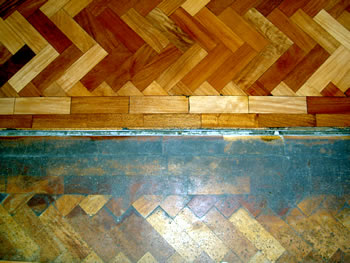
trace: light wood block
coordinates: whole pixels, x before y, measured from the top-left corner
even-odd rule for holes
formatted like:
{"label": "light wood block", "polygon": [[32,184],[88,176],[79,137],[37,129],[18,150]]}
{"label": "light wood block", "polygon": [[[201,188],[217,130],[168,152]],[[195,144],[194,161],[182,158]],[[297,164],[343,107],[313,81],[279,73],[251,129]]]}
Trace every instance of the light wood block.
{"label": "light wood block", "polygon": [[307,113],[306,97],[280,97],[258,96],[249,96],[249,113],[275,113],[298,114],[302,114]]}
{"label": "light wood block", "polygon": [[53,23],[84,53],[86,52],[96,44],[95,40],[89,36],[71,16],[69,16],[67,12],[62,9],[58,11],[50,18]]}
{"label": "light wood block", "polygon": [[14,113],[14,106],[15,98],[0,98],[0,114],[3,115],[10,115]]}
{"label": "light wood block", "polygon": [[8,17],[5,21],[13,30],[13,31],[17,33],[30,48],[37,54],[45,48],[48,44],[47,40],[44,38],[42,36],[18,11],[15,11],[12,15]]}
{"label": "light wood block", "polygon": [[82,78],[93,68],[106,56],[107,56],[107,52],[97,44],[90,49],[82,56],[70,66],[60,78],[56,81],[59,86],[66,92],[78,82]]}
{"label": "light wood block", "polygon": [[147,43],[157,52],[159,53],[169,44],[169,40],[156,28],[151,24],[135,10],[132,7],[128,12],[121,17],[123,21],[127,24]]}
{"label": "light wood block", "polygon": [[159,76],[156,81],[167,93],[171,89],[191,70],[207,55],[207,52],[203,49],[197,44],[195,44],[189,49],[173,64]]}
{"label": "light wood block", "polygon": [[175,10],[183,4],[186,0],[163,0],[157,7],[161,10],[167,15],[171,15]]}
{"label": "light wood block", "polygon": [[73,97],[72,99],[71,114],[88,113],[128,113],[129,109],[129,97]]}
{"label": "light wood block", "polygon": [[332,54],[340,45],[340,43],[309,16],[300,9],[291,17],[291,20],[310,36],[321,46],[329,53]]}
{"label": "light wood block", "polygon": [[295,92],[289,87],[288,86],[288,85],[283,82],[281,82],[278,86],[271,91],[271,94],[274,96],[297,96]]}
{"label": "light wood block", "polygon": [[40,9],[46,16],[50,18],[52,16],[67,4],[70,0],[59,0],[61,1],[53,0],[48,0],[44,5],[40,7]]}
{"label": "light wood block", "polygon": [[187,13],[188,13],[193,16],[195,15],[204,7],[211,1],[209,0],[186,0],[181,6],[183,9],[187,11]]}
{"label": "light wood block", "polygon": [[338,41],[345,47],[350,50],[350,32],[328,13],[324,10],[321,10],[314,18],[315,21],[320,25]]}
{"label": "light wood block", "polygon": [[257,120],[257,115],[255,114],[202,114],[202,127],[205,128],[257,128],[258,125]]}
{"label": "light wood block", "polygon": [[30,82],[42,71],[56,58],[60,55],[51,45],[48,45],[43,49],[30,61],[23,67],[8,81],[11,86],[18,92],[19,92]]}
{"label": "light wood block", "polygon": [[50,97],[46,98],[42,97],[33,97],[31,98],[16,98],[15,103],[15,107],[14,114],[70,114],[71,98],[63,97]]}
{"label": "light wood block", "polygon": [[181,96],[147,96],[143,97],[130,97],[130,113],[188,113],[188,98]]}
{"label": "light wood block", "polygon": [[201,116],[198,114],[145,114],[144,117],[144,127],[147,128],[200,128],[201,126]]}
{"label": "light wood block", "polygon": [[248,100],[247,96],[190,96],[190,113],[248,113]]}
{"label": "light wood block", "polygon": [[[341,45],[314,73],[304,84],[296,93],[300,96],[321,96],[320,92],[335,78],[339,78],[339,76],[345,76],[350,68],[350,51]],[[342,90],[343,92],[348,88]]]}
{"label": "light wood block", "polygon": [[249,88],[259,77],[275,63],[278,59],[293,43],[289,38],[255,9],[250,9],[244,16],[245,19],[259,31],[262,35],[268,39],[271,43],[266,46],[255,58],[251,60],[247,67],[244,68],[234,79],[234,83],[236,83],[241,89],[245,90]]}
{"label": "light wood block", "polygon": [[64,5],[63,9],[72,17],[73,17],[76,15],[88,5],[94,0],[71,0],[65,5]]}
{"label": "light wood block", "polygon": [[24,42],[15,32],[1,17],[0,20],[0,42],[13,54],[17,53],[24,45],[25,44]]}

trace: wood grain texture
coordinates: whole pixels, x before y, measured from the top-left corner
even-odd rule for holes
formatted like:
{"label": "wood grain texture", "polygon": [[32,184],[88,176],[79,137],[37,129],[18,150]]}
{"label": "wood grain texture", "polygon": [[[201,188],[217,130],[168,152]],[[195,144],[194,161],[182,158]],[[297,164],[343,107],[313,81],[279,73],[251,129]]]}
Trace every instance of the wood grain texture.
{"label": "wood grain texture", "polygon": [[315,114],[342,114],[349,113],[350,111],[350,99],[348,98],[326,97],[308,97],[307,100],[307,107],[308,113]]}
{"label": "wood grain texture", "polygon": [[245,96],[212,96],[206,97],[208,96],[190,96],[190,113],[248,113],[248,98]]}
{"label": "wood grain texture", "polygon": [[14,54],[20,49],[24,46],[25,43],[24,42],[6,22],[2,19],[0,19],[0,40],[3,45],[13,54]]}
{"label": "wood grain texture", "polygon": [[160,53],[169,43],[169,41],[159,30],[154,27],[134,9],[130,9],[128,12],[121,17],[123,21],[131,27],[137,34],[141,36],[141,38],[153,48],[156,52]]}
{"label": "wood grain texture", "polygon": [[0,114],[5,115],[9,115],[14,113],[14,105],[15,99],[13,98],[0,98]]}
{"label": "wood grain texture", "polygon": [[306,97],[275,97],[253,96],[249,96],[249,113],[272,113],[299,114],[303,114],[307,113]]}
{"label": "wood grain texture", "polygon": [[20,36],[29,47],[37,54],[45,48],[48,44],[46,40],[18,11],[17,11],[7,18],[5,22],[11,27],[16,34]]}
{"label": "wood grain texture", "polygon": [[[60,1],[50,0],[0,0],[0,98],[52,98],[73,99],[75,113],[64,114],[52,112],[47,114],[39,106],[38,115],[32,106],[28,113],[22,112],[19,118],[7,109],[3,112],[2,126],[8,119],[10,127],[29,128],[33,125],[42,128],[99,128],[145,128],[205,127],[238,128],[240,120],[243,127],[277,127],[316,126],[315,115],[339,115],[339,124],[346,124],[346,103],[341,102],[327,113],[322,101],[317,101],[315,97],[330,99],[325,105],[337,104],[331,100],[350,97],[349,6],[346,0],[271,0],[205,0],[201,1],[185,0],[64,0]],[[154,258],[161,263],[154,251],[140,251],[138,258],[125,254],[132,261]],[[103,252],[102,260],[109,262],[119,254]],[[232,102],[233,98],[240,98],[249,105],[241,108]],[[221,259],[236,262],[240,255],[231,253]],[[99,260],[102,253],[99,249],[96,254],[89,252],[89,260]],[[288,261],[293,255],[289,252],[283,254],[280,261]],[[264,254],[255,252],[251,256],[255,255],[254,260],[264,260]],[[57,261],[70,261],[68,252]],[[205,253],[200,255],[200,260],[205,261],[211,257]],[[310,99],[312,113],[307,114],[307,103]],[[109,250],[111,246],[103,248],[99,245],[100,249]],[[114,104],[119,98],[124,102]],[[330,117],[324,117],[322,126],[326,121]]]}
{"label": "wood grain texture", "polygon": [[188,113],[188,98],[184,97],[176,96],[172,97],[168,96],[149,96],[145,97],[130,97],[130,113]]}
{"label": "wood grain texture", "polygon": [[16,98],[15,103],[14,114],[70,114],[71,98],[57,98],[51,97],[53,98]]}
{"label": "wood grain texture", "polygon": [[128,113],[129,109],[129,97],[73,97],[71,105],[71,114],[94,113]]}
{"label": "wood grain texture", "polygon": [[58,52],[49,45],[47,45],[44,49],[39,52],[36,56],[23,67],[9,80],[9,84],[18,92],[20,91],[32,80],[43,70],[59,55]]}

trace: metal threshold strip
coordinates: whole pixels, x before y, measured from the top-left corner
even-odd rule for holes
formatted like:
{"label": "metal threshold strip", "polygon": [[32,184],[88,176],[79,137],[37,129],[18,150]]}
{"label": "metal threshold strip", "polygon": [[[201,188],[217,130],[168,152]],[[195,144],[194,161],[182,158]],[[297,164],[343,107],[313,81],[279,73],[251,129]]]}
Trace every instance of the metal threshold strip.
{"label": "metal threshold strip", "polygon": [[51,136],[62,137],[67,136],[72,137],[79,136],[77,137],[86,136],[90,137],[97,136],[112,136],[110,137],[119,136],[350,136],[350,128],[269,128],[267,129],[131,129],[109,130],[33,130],[9,129],[0,130],[0,137],[12,137],[35,136]]}

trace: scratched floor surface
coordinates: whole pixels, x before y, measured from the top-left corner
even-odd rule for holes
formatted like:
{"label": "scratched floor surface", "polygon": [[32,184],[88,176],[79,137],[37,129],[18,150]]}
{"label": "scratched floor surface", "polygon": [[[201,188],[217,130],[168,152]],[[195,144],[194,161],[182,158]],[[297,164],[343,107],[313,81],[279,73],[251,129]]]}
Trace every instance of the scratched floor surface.
{"label": "scratched floor surface", "polygon": [[31,262],[227,262],[350,262],[350,137],[177,137],[134,137],[96,138],[4,138],[0,140],[0,259]]}

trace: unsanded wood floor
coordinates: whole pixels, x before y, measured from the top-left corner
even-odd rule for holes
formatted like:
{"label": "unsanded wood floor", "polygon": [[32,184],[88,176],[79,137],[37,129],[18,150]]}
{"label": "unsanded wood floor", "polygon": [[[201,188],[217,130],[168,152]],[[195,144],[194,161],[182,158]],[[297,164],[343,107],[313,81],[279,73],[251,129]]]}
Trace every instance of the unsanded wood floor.
{"label": "unsanded wood floor", "polygon": [[234,127],[345,126],[350,126],[350,8],[347,0],[139,0],[0,0],[0,127],[7,128],[210,128]]}
{"label": "unsanded wood floor", "polygon": [[210,263],[217,262],[240,263],[297,263],[346,263],[350,262],[350,137],[262,137],[127,137],[105,138],[0,138],[0,260],[8,260],[32,262],[137,263]]}

